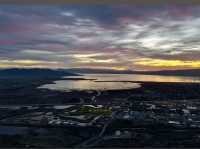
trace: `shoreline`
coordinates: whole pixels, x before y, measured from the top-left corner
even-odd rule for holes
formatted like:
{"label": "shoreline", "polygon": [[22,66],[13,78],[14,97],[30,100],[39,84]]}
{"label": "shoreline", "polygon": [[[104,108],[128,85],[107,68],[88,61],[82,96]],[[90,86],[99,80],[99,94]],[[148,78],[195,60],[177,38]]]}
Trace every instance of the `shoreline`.
{"label": "shoreline", "polygon": [[[22,78],[18,79],[16,78],[10,79],[10,76],[6,79],[0,79],[0,105],[18,105],[35,104],[39,105],[48,104],[78,104],[82,101],[87,104],[90,104],[92,97],[97,96],[98,92],[102,92],[100,96],[95,97],[96,103],[94,104],[109,104],[110,101],[115,102],[117,98],[127,98],[130,100],[187,100],[200,99],[200,83],[194,82],[156,82],[150,81],[152,82],[142,81],[117,81],[120,82],[125,82],[140,83],[141,87],[137,88],[124,89],[114,90],[105,90],[101,91],[95,90],[84,90],[80,91],[76,90],[73,90],[69,92],[55,90],[45,89],[39,89],[38,87],[42,85],[48,84],[52,84],[56,81],[61,80],[68,80],[72,78],[63,78],[64,76],[60,77],[38,78]],[[85,79],[80,77],[78,80],[82,80]],[[74,77],[73,80],[77,80]]]}
{"label": "shoreline", "polygon": [[[0,80],[0,106],[1,118],[0,125],[1,129],[11,129],[12,132],[3,132],[0,138],[7,136],[8,144],[14,147],[16,142],[27,144],[27,138],[30,139],[28,143],[37,146],[38,142],[45,146],[45,141],[40,138],[50,139],[43,133],[44,131],[55,140],[63,140],[63,137],[67,138],[68,142],[64,144],[57,142],[57,145],[64,147],[107,147],[112,146],[116,147],[115,140],[117,139],[127,141],[127,143],[118,140],[120,145],[128,145],[131,147],[139,147],[148,146],[149,141],[154,146],[159,147],[157,142],[166,147],[172,145],[178,148],[180,143],[190,147],[194,144],[198,144],[199,140],[195,139],[199,136],[200,124],[199,109],[200,105],[199,101],[200,97],[200,83],[188,82],[154,82],[130,81],[134,83],[140,83],[142,87],[129,89],[98,91],[100,90],[86,91],[87,90],[79,91],[75,90],[70,92],[59,91],[47,89],[39,89],[36,87],[59,80],[66,80],[66,78],[55,77],[53,78],[29,78]],[[128,141],[137,140],[145,140],[135,144]],[[181,135],[182,139],[177,143],[172,140],[180,138]],[[189,139],[192,144],[186,144]],[[4,146],[5,143],[0,143],[0,146]],[[78,80],[84,80],[78,77]],[[173,135],[174,139],[169,137]],[[62,107],[54,107],[59,105]],[[23,130],[25,126],[27,129]],[[35,134],[38,134],[36,138]],[[96,108],[98,106],[101,108]],[[12,135],[12,133],[17,135]]]}

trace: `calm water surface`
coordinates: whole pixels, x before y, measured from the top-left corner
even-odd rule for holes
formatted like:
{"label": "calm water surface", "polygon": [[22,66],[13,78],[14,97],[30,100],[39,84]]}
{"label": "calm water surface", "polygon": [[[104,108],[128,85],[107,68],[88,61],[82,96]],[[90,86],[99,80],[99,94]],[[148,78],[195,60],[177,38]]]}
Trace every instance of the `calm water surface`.
{"label": "calm water surface", "polygon": [[[169,76],[151,75],[147,75],[129,74],[84,74],[84,76],[69,76],[64,78],[78,78],[93,79],[97,79],[95,80],[59,80],[54,82],[54,84],[48,84],[40,86],[39,88],[45,88],[55,90],[69,91],[74,90],[116,90],[125,89],[136,88],[140,87],[140,83],[122,82],[125,81],[144,81],[163,82],[200,82],[200,78],[196,77],[189,77],[173,76]],[[98,81],[123,81],[121,82],[96,82]]]}

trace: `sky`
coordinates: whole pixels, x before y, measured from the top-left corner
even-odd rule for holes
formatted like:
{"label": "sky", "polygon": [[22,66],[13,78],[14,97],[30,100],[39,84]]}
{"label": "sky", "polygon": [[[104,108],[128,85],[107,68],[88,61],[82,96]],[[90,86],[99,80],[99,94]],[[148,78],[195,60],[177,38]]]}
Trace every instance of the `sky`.
{"label": "sky", "polygon": [[140,5],[138,6],[124,5],[42,5],[0,5],[0,68],[11,68],[15,67],[26,68],[88,68],[103,69],[126,70],[145,70],[182,69],[187,69],[200,68],[200,6],[188,5]]}

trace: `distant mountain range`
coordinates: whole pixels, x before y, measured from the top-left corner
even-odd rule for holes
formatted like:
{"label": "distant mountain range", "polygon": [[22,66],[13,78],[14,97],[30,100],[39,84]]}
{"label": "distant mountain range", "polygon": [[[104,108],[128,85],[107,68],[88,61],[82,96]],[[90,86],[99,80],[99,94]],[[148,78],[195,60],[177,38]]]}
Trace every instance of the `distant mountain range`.
{"label": "distant mountain range", "polygon": [[195,69],[179,70],[169,70],[153,71],[136,71],[126,70],[124,71],[120,70],[104,69],[83,69],[77,68],[73,68],[71,69],[66,69],[70,72],[77,73],[94,74],[98,74],[96,73],[101,74],[137,74],[154,75],[158,75],[175,76],[200,76],[200,69]]}
{"label": "distant mountain range", "polygon": [[200,77],[200,69],[196,69],[180,70],[171,70],[153,71],[136,71],[126,70],[126,71],[107,69],[81,69],[77,68],[65,69],[47,69],[33,68],[29,69],[21,68],[13,68],[9,69],[0,69],[0,77],[10,77],[14,76],[19,77],[52,77],[69,76],[73,76],[81,74],[137,74],[152,75],[156,75],[175,76],[196,76]]}
{"label": "distant mountain range", "polygon": [[185,70],[167,70],[157,71],[153,71],[137,72],[132,72],[135,73],[140,74],[155,75],[159,75],[174,76],[196,76],[200,77],[200,69],[189,69]]}
{"label": "distant mountain range", "polygon": [[118,70],[108,69],[97,69],[83,68],[84,69],[78,68],[72,68],[70,69],[66,69],[70,72],[75,73],[81,73],[85,74],[83,73],[88,74],[132,74],[133,72],[134,71],[126,70],[122,71]]}
{"label": "distant mountain range", "polygon": [[69,76],[73,76],[77,74],[72,73],[62,69],[47,69],[33,68],[29,69],[17,68],[13,68],[9,69],[0,69],[0,77],[52,77]]}

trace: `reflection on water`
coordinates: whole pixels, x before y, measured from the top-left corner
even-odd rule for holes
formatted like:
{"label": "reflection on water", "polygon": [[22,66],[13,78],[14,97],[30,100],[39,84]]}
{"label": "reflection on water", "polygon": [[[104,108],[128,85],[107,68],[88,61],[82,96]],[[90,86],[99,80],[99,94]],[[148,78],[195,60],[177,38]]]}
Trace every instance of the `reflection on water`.
{"label": "reflection on water", "polygon": [[[169,76],[149,75],[145,75],[127,74],[87,74],[83,76],[83,78],[88,79],[97,79],[95,80],[62,80],[53,82],[56,84],[47,84],[40,87],[38,88],[46,88],[56,90],[68,91],[73,90],[114,90],[125,89],[136,88],[140,87],[140,83],[122,82],[97,82],[100,81],[144,81],[163,82],[200,82],[200,78],[196,77],[187,77],[173,76]],[[80,76],[71,76],[69,77],[64,77],[67,78],[80,78]]]}
{"label": "reflection on water", "polygon": [[54,90],[62,90],[66,91],[75,90],[115,90],[124,89],[137,88],[141,86],[137,83],[123,82],[97,82],[90,80],[60,80],[62,81],[57,81],[53,82],[56,84],[50,84],[44,85],[38,88],[46,88]]}
{"label": "reflection on water", "polygon": [[[150,75],[132,74],[91,74],[87,75],[87,73],[84,77],[84,78],[89,79],[97,79],[99,81],[133,81],[156,82],[200,82],[200,77],[193,77],[175,76],[170,76],[154,75]],[[78,76],[73,76],[73,78],[76,78]],[[70,78],[72,78],[71,76]]]}

